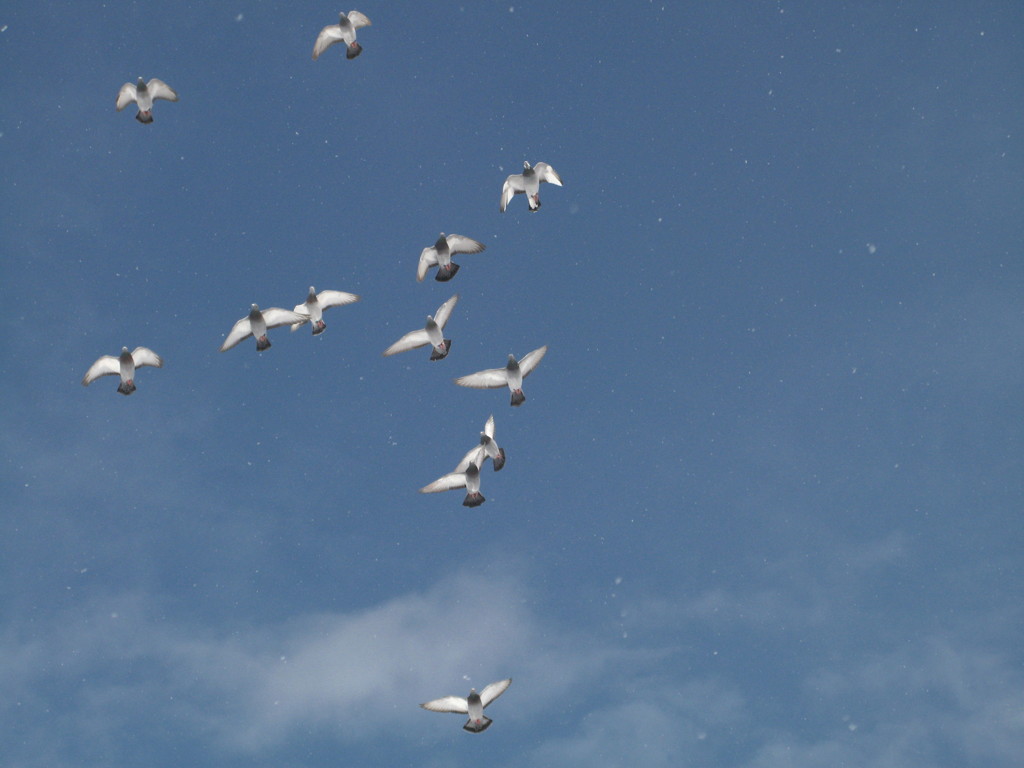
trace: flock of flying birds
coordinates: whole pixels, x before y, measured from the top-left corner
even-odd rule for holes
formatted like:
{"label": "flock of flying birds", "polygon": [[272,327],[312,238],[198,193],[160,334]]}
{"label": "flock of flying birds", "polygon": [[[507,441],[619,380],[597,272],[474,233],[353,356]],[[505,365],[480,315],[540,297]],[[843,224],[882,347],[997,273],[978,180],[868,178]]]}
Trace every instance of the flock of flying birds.
{"label": "flock of flying birds", "polygon": [[[257,352],[270,348],[268,329],[289,325],[294,332],[309,322],[314,336],[325,331],[324,310],[357,302],[360,296],[335,289],[317,292],[311,285],[306,300],[291,310],[274,307],[263,309],[253,303],[248,314],[236,322],[220,346],[221,353],[232,348],[251,336],[255,339]],[[469,450],[453,471],[419,490],[426,494],[465,487],[464,507],[477,507],[486,500],[480,492],[480,468],[489,458],[495,471],[503,469],[507,455],[495,440],[495,422],[492,414],[486,422],[478,444]],[[455,384],[475,388],[509,388],[513,407],[524,403],[523,379],[535,369],[548,349],[545,345],[517,359],[510,353],[505,367],[484,370],[455,379]],[[136,390],[135,377],[138,367],[163,367],[163,358],[148,348],[140,346],[131,351],[124,346],[119,356],[104,355],[92,364],[82,379],[83,386],[107,375],[120,375],[117,391],[128,396]],[[424,327],[406,333],[383,352],[385,357],[430,345],[430,361],[445,359],[451,349],[451,339],[444,338],[444,328],[460,296],[455,294],[441,305],[433,315],[427,315]],[[483,243],[461,235],[441,233],[435,244],[422,249],[417,268],[417,281],[423,281],[430,269],[437,267],[435,281],[448,282],[461,268],[451,258],[458,254],[476,254],[486,249]],[[420,705],[430,711],[468,714],[465,730],[476,733],[484,731],[492,722],[482,711],[512,683],[510,678],[486,685],[479,693],[473,688],[467,697],[447,696]],[[539,186],[544,182],[562,186],[561,178],[549,164],[524,162],[524,172],[507,176],[502,189],[499,209],[502,213],[516,194],[525,194],[530,212],[540,209]],[[155,100],[178,101],[178,93],[161,80],[138,78],[136,84],[125,83],[118,93],[116,108],[118,112],[133,103],[139,108],[135,118],[142,124],[152,124]],[[339,24],[325,26],[317,37],[311,56],[315,60],[336,43],[345,42],[347,60],[357,58],[363,50],[357,39],[357,29],[371,25],[370,19],[356,10],[340,14]]]}

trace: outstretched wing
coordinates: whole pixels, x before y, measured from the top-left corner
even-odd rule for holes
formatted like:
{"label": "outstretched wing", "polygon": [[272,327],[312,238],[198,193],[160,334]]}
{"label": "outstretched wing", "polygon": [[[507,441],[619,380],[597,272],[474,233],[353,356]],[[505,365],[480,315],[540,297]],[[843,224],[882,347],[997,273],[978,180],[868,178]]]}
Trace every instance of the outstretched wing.
{"label": "outstretched wing", "polygon": [[461,386],[476,388],[495,388],[507,386],[507,377],[505,368],[498,368],[496,369],[489,369],[468,375],[455,379],[455,383]]}
{"label": "outstretched wing", "polygon": [[421,347],[430,343],[426,329],[419,329],[406,334],[390,346],[383,352],[383,356],[390,356],[402,352]]}
{"label": "outstretched wing", "polygon": [[546,353],[548,348],[546,345],[525,355],[519,362],[520,370],[524,378],[530,374],[537,366]]}
{"label": "outstretched wing", "polygon": [[493,439],[495,434],[495,423],[494,418],[492,413],[489,417],[485,424],[484,429],[484,434]]}
{"label": "outstretched wing", "polygon": [[485,250],[486,246],[482,243],[471,238],[456,234],[450,234],[445,237],[451,254],[459,253],[470,254],[478,253]]}
{"label": "outstretched wing", "polygon": [[417,281],[423,281],[429,268],[438,265],[437,251],[432,245],[422,250],[417,269]]}
{"label": "outstretched wing", "polygon": [[162,358],[151,350],[145,347],[139,346],[132,353],[133,360],[136,367],[149,366],[160,368],[163,366]]}
{"label": "outstretched wing", "polygon": [[464,714],[468,714],[468,703],[466,699],[455,696],[447,696],[429,702],[423,703],[420,706],[425,709],[436,712],[444,712]]}
{"label": "outstretched wing", "polygon": [[509,678],[489,684],[481,691],[480,695],[482,706],[485,708],[505,691],[509,686],[512,680]]}
{"label": "outstretched wing", "polygon": [[471,463],[480,468],[485,457],[483,446],[478,445],[473,448],[466,454],[453,471],[455,473],[465,473]]}
{"label": "outstretched wing", "polygon": [[96,379],[107,375],[120,374],[119,358],[111,356],[102,356],[92,364],[82,379],[82,385],[86,386]]}
{"label": "outstretched wing", "polygon": [[178,101],[178,97],[177,93],[162,81],[156,78],[153,78],[148,82],[147,87],[153,99],[161,99],[171,101]]}
{"label": "outstretched wing", "polygon": [[318,36],[313,50],[312,57],[315,60],[328,48],[335,43],[342,40],[342,33],[340,25],[328,25],[323,28]]}
{"label": "outstretched wing", "polygon": [[221,352],[226,351],[232,348],[246,338],[251,335],[251,328],[248,316],[237,321],[225,339],[220,349]]}
{"label": "outstretched wing", "polygon": [[125,107],[136,100],[136,86],[131,83],[125,83],[121,88],[118,94],[116,105],[117,111],[120,111]]}
{"label": "outstretched wing", "polygon": [[341,306],[360,301],[360,296],[347,292],[332,290],[324,290],[319,293],[317,298],[322,308]]}
{"label": "outstretched wing", "polygon": [[366,26],[370,26],[372,23],[368,17],[362,13],[356,10],[352,10],[347,15],[347,17],[354,28],[360,28]]}
{"label": "outstretched wing", "polygon": [[294,312],[302,317],[301,320],[292,324],[290,329],[292,332],[296,331],[306,323],[310,321],[309,311],[306,304],[304,303],[295,306]]}
{"label": "outstretched wing", "polygon": [[455,294],[440,306],[434,316],[434,321],[439,327],[443,329],[447,322],[459,298],[459,294]]}
{"label": "outstretched wing", "polygon": [[538,162],[533,168],[540,182],[548,182],[559,186],[563,186],[562,181],[555,169],[546,163],[542,162]]}
{"label": "outstretched wing", "polygon": [[261,311],[267,328],[272,328],[288,324],[301,323],[308,320],[308,316],[292,311],[287,310],[280,308],[273,307]]}
{"label": "outstretched wing", "polygon": [[[420,493],[433,493],[466,487],[466,473],[454,472],[441,477],[433,482],[420,489]],[[438,710],[441,711],[456,711],[465,712],[469,709],[464,709],[460,710]],[[467,707],[466,700],[461,698],[463,708]],[[445,697],[448,699],[454,699],[458,697]]]}
{"label": "outstretched wing", "polygon": [[508,204],[516,194],[525,193],[524,177],[520,174],[514,174],[508,176],[503,186],[500,207],[500,212],[504,212]]}

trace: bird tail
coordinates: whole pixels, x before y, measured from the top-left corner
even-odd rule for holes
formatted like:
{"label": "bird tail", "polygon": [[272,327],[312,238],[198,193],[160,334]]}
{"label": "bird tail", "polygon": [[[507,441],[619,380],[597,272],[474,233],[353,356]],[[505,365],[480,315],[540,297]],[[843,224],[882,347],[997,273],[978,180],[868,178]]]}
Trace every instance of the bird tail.
{"label": "bird tail", "polygon": [[[463,502],[463,506],[470,507],[476,507],[481,505],[485,500],[485,498],[479,491],[467,494]],[[491,723],[489,721],[479,730],[481,730]]]}
{"label": "bird tail", "polygon": [[432,351],[430,359],[432,361],[443,359],[449,354],[452,339],[444,339],[441,346],[442,350],[440,352],[435,347]]}
{"label": "bird tail", "polygon": [[348,46],[346,53],[346,59],[353,59],[357,57],[361,54],[363,49],[361,45],[356,42],[354,42]]}
{"label": "bird tail", "polygon": [[136,116],[136,119],[141,123],[145,124],[149,124],[153,122],[152,112],[150,109],[145,111],[139,111]]}
{"label": "bird tail", "polygon": [[437,274],[435,276],[435,280],[441,282],[446,282],[452,279],[459,270],[460,266],[453,262],[451,262],[447,265],[439,267]]}

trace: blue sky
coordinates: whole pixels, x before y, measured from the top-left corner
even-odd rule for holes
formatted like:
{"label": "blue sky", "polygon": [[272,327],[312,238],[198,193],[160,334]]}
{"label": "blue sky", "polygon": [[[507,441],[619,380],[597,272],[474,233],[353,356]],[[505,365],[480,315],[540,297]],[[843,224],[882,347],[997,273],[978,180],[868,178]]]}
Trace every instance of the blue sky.
{"label": "blue sky", "polygon": [[[341,9],[315,3],[20,3],[0,11],[0,230],[4,396],[0,500],[0,757],[12,768],[115,766],[510,766],[1013,766],[1024,751],[1022,446],[1024,175],[1024,9],[1017,3],[495,3],[357,6],[373,21],[353,62],[338,47],[311,61],[313,40]],[[292,308],[312,285],[360,294],[360,303],[327,311],[326,333],[271,331],[272,349],[258,355],[251,339],[222,355],[217,347],[251,303]],[[423,496],[416,490],[454,468],[493,412],[508,465],[481,473],[485,505],[467,511],[459,491]],[[477,737],[417,703],[510,676],[514,684],[488,712],[495,726]],[[457,388],[451,380],[546,344],[551,348],[513,410],[506,392]],[[452,354],[435,363],[423,349],[384,359],[380,352],[456,291],[462,295],[447,328]],[[418,255],[443,230],[486,242],[448,285],[414,280]],[[79,386],[90,363],[125,346],[150,346],[166,365],[142,370],[128,399],[110,378]],[[542,187],[543,210],[530,215],[521,196],[499,215],[501,183],[527,160],[553,164],[566,185]],[[119,86],[140,76],[167,81],[181,101],[157,103],[149,127],[113,109]]]}

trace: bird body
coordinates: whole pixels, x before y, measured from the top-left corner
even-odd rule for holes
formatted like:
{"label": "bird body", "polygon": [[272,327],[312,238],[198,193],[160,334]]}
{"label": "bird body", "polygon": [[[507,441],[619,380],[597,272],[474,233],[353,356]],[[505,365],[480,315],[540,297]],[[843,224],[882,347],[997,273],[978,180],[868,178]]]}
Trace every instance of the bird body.
{"label": "bird body", "polygon": [[178,94],[162,81],[154,77],[147,84],[142,77],[139,77],[136,84],[126,83],[120,89],[115,107],[119,112],[130,103],[135,102],[139,110],[135,118],[141,123],[148,124],[153,122],[152,111],[154,99],[162,99],[172,101],[178,101]]}
{"label": "bird body", "polygon": [[268,338],[268,329],[278,326],[305,322],[308,318],[295,312],[279,308],[270,308],[261,311],[257,304],[252,304],[249,314],[237,321],[225,339],[220,349],[221,352],[231,349],[250,335],[255,338],[257,351],[263,351],[269,348],[271,344]]}
{"label": "bird body", "polygon": [[539,162],[532,167],[529,162],[524,161],[524,169],[522,174],[509,175],[503,185],[500,207],[501,213],[506,210],[507,205],[516,194],[526,193],[530,212],[538,211],[540,206],[539,191],[540,183],[547,182],[559,186],[563,186],[560,176],[551,166],[543,162]]}
{"label": "bird body", "polygon": [[484,715],[484,709],[503,693],[509,686],[511,682],[510,678],[489,684],[478,694],[476,690],[472,689],[467,697],[447,696],[421,704],[421,707],[430,711],[466,714],[470,717],[463,727],[468,732],[479,733],[485,730],[492,724],[492,720]]}
{"label": "bird body", "polygon": [[452,255],[461,253],[472,254],[482,252],[486,247],[483,243],[461,235],[441,233],[434,245],[423,249],[418,263],[417,274],[417,281],[423,281],[428,270],[435,265],[439,267],[435,280],[445,282],[451,279],[459,270],[460,266],[452,261]]}
{"label": "bird body", "polygon": [[322,318],[323,310],[331,307],[340,306],[359,301],[359,296],[348,292],[329,290],[322,291],[318,294],[313,286],[310,286],[308,296],[304,303],[295,306],[294,312],[301,315],[303,319],[291,325],[291,331],[296,331],[307,322],[311,323],[312,335],[317,335],[325,331],[326,325]]}
{"label": "bird body", "polygon": [[507,386],[511,392],[511,406],[520,406],[525,400],[525,396],[522,390],[522,380],[533,371],[546,353],[547,345],[529,352],[519,361],[510,353],[505,368],[489,369],[455,379],[455,383],[461,386],[476,388],[496,388]]}
{"label": "bird body", "polygon": [[480,506],[485,500],[480,491],[480,471],[478,465],[471,463],[463,470],[449,473],[420,489],[420,493],[434,493],[466,487],[467,493],[463,502],[463,506],[472,507]]}
{"label": "bird body", "polygon": [[106,355],[101,357],[92,364],[82,379],[83,386],[87,386],[93,381],[98,378],[109,375],[119,374],[120,382],[117,391],[124,395],[131,395],[136,389],[134,382],[135,372],[138,367],[149,366],[160,368],[163,364],[162,358],[150,349],[141,346],[130,352],[127,347],[123,347],[119,357]]}
{"label": "bird body", "polygon": [[443,330],[459,298],[459,294],[455,294],[440,306],[434,316],[427,316],[424,328],[415,330],[406,334],[384,351],[383,356],[389,356],[430,344],[432,348],[431,361],[440,360],[447,356],[451,345],[451,339],[444,339]]}
{"label": "bird body", "polygon": [[504,449],[498,446],[494,438],[495,430],[495,424],[493,415],[491,415],[485,424],[484,430],[480,434],[480,442],[466,454],[453,471],[457,473],[466,471],[469,465],[473,464],[482,469],[483,463],[487,458],[491,458],[494,471],[500,471],[505,464],[506,456]]}
{"label": "bird body", "polygon": [[347,47],[346,52],[346,59],[352,59],[358,56],[362,51],[362,46],[356,41],[358,28],[372,25],[370,19],[357,10],[352,10],[347,14],[339,13],[339,24],[325,26],[319,34],[314,46],[312,57],[315,61],[328,48],[338,42],[345,42]]}

